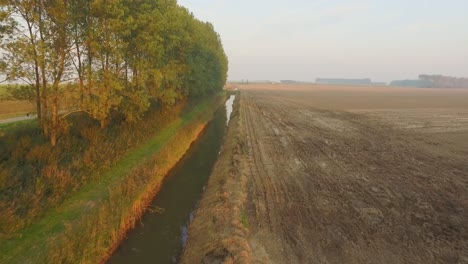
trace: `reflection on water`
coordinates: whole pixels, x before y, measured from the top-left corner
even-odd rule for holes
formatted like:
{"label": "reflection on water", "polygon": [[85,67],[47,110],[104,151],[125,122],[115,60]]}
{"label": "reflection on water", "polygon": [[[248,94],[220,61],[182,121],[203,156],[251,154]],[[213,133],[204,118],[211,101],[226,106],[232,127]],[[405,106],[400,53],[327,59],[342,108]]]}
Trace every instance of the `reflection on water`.
{"label": "reflection on water", "polygon": [[228,124],[230,120],[231,115],[233,110],[233,105],[235,97],[235,95],[230,95],[230,97],[226,102],[226,111],[227,119],[226,124]]}
{"label": "reflection on water", "polygon": [[187,238],[187,225],[193,217],[192,213],[201,196],[219,152],[226,127],[226,109],[221,108],[215,115],[214,119],[208,124],[204,132],[187,153],[166,178],[160,191],[153,201],[151,207],[161,209],[156,213],[148,213],[143,216],[139,225],[131,231],[108,262],[113,264],[128,263],[175,263],[180,255]]}

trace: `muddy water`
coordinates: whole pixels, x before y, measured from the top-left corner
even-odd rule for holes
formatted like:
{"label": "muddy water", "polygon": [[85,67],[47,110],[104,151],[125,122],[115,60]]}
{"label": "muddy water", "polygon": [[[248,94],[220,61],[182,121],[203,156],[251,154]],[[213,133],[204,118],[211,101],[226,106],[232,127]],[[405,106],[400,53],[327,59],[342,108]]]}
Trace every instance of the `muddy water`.
{"label": "muddy water", "polygon": [[[187,237],[187,225],[191,220],[194,209],[201,196],[221,147],[227,121],[232,111],[233,96],[226,103],[226,107],[217,111],[213,120],[209,123],[200,137],[166,178],[160,191],[151,204],[152,211],[143,216],[140,223],[128,235],[108,262],[112,264],[129,263],[176,263],[181,253]],[[228,117],[227,113],[228,107],[230,110]]]}

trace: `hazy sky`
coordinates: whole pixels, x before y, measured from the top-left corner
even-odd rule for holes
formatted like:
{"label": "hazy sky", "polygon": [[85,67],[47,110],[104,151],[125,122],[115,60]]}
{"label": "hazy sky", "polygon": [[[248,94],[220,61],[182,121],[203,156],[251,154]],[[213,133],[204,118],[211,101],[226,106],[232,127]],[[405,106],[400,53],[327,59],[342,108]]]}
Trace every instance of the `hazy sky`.
{"label": "hazy sky", "polygon": [[290,79],[312,81],[319,77],[365,78],[369,77],[376,81],[389,81],[395,79],[415,78],[421,73],[468,77],[468,0],[462,0],[288,0],[179,0],[178,3],[188,8],[199,19],[213,23],[222,40],[230,62],[229,79],[272,80]]}

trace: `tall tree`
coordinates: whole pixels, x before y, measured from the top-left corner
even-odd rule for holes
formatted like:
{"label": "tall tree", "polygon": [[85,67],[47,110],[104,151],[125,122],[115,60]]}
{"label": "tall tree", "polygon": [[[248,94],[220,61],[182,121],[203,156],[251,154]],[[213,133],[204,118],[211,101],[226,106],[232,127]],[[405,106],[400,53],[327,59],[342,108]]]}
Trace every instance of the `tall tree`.
{"label": "tall tree", "polygon": [[[0,68],[9,81],[21,80],[34,86],[37,111],[43,127],[44,134],[50,137],[51,144],[55,145],[60,134],[63,119],[73,112],[84,112],[100,122],[101,127],[105,127],[116,116],[124,117],[127,122],[137,121],[149,108],[150,104],[170,105],[179,100],[206,95],[221,90],[225,81],[228,63],[219,36],[211,24],[199,21],[186,9],[178,5],[176,0],[0,0],[0,28],[3,56]],[[74,98],[74,103],[68,104],[65,113],[59,112],[61,95]]]}
{"label": "tall tree", "polygon": [[36,94],[36,108],[38,119],[42,119],[41,97],[40,68],[40,40],[38,34],[39,29],[38,1],[34,0],[3,0],[0,2],[1,18],[1,43],[3,72],[6,76],[7,81],[15,81],[19,80],[33,86]]}
{"label": "tall tree", "polygon": [[59,90],[59,86],[67,75],[70,64],[69,58],[70,42],[70,37],[67,31],[67,25],[69,20],[68,15],[70,13],[64,12],[69,8],[67,0],[44,0],[43,4],[43,28],[44,44],[47,54],[45,65],[51,85],[50,98],[51,106],[50,129],[49,131],[51,143],[54,147],[56,143],[58,134],[60,129],[59,118],[59,95],[64,92]]}

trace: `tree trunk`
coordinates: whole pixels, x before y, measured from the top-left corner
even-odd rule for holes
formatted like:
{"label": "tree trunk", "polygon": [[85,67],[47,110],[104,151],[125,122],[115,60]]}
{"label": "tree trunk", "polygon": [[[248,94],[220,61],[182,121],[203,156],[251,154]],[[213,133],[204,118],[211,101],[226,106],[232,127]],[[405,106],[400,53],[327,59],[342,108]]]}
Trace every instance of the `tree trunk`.
{"label": "tree trunk", "polygon": [[84,83],[83,68],[83,64],[81,56],[81,50],[79,44],[78,38],[75,39],[75,44],[77,55],[78,63],[77,68],[79,80],[80,92],[80,108],[83,108],[84,106]]}
{"label": "tree trunk", "polygon": [[100,120],[100,128],[103,129],[107,126],[106,118],[105,120],[104,118]]}
{"label": "tree trunk", "polygon": [[37,49],[37,42],[35,41],[35,37],[33,31],[31,22],[28,20],[26,21],[29,33],[30,41],[33,48],[34,63],[35,83],[36,103],[37,118],[40,122],[42,118],[41,109],[41,103],[40,84],[39,67]]}
{"label": "tree trunk", "polygon": [[[42,87],[42,94],[41,98],[42,110],[42,119],[43,131],[46,136],[49,134],[48,120],[49,118],[47,96],[48,96],[47,87],[47,78],[46,73],[45,56],[46,58],[44,47],[42,47],[41,54],[40,53],[41,58],[40,69],[41,67]],[[41,41],[42,46],[44,46],[45,42],[44,37],[44,27],[41,16],[42,12],[42,6],[43,5],[39,4],[39,34]]]}
{"label": "tree trunk", "polygon": [[52,110],[50,135],[50,141],[52,146],[55,146],[57,141],[58,128],[58,84],[56,85],[54,84],[54,94],[53,96],[51,110]]}
{"label": "tree trunk", "polygon": [[52,108],[52,124],[51,145],[55,146],[57,139],[57,135],[59,131],[58,107],[59,85],[62,79],[65,70],[65,66],[67,54],[67,50],[66,33],[65,26],[66,25],[62,24],[58,33],[60,37],[57,44],[56,51],[59,56],[59,62],[57,66],[57,70],[54,77],[53,88],[52,93],[53,91]]}

